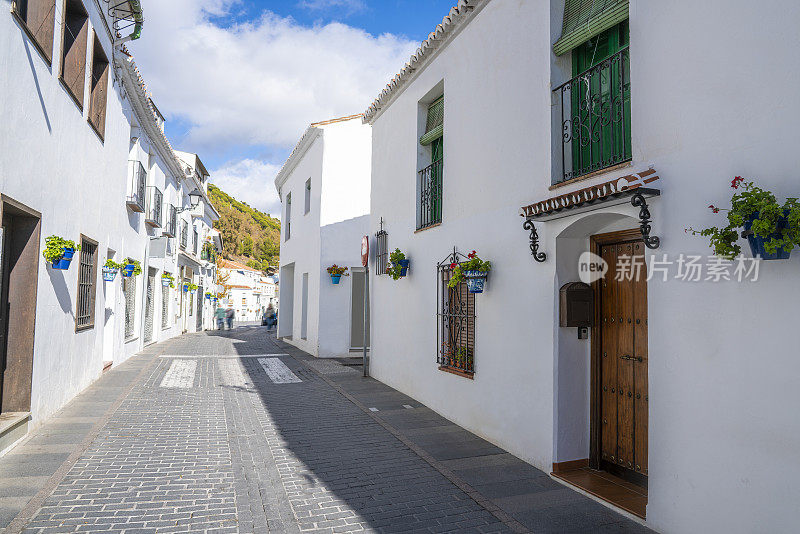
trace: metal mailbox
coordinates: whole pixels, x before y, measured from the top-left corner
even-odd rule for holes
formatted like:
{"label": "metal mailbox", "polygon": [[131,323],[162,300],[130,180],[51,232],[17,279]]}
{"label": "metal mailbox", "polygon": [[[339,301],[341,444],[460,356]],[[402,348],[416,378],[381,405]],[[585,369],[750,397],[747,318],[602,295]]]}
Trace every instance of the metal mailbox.
{"label": "metal mailbox", "polygon": [[590,285],[581,282],[573,282],[563,285],[560,289],[560,327],[588,327],[592,326],[593,318],[593,291]]}

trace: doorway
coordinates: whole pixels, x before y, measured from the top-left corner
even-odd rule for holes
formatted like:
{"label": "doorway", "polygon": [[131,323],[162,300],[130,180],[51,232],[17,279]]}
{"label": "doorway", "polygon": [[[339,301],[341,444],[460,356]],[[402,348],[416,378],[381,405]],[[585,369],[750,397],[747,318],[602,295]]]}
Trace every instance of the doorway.
{"label": "doorway", "polygon": [[594,283],[595,327],[592,332],[592,417],[590,463],[591,467],[610,473],[643,488],[647,488],[648,466],[648,331],[647,270],[644,244],[638,229],[592,236],[592,249],[610,266],[606,277]]}
{"label": "doorway", "polygon": [[352,268],[351,296],[350,349],[364,349],[365,327],[366,326],[366,345],[368,349],[370,345],[370,330],[369,326],[370,316],[369,303],[367,300],[366,311],[366,325],[364,320],[365,306],[365,289],[368,297],[369,293],[368,287],[365,288],[366,273],[363,268]]}
{"label": "doorway", "polygon": [[294,274],[295,268],[294,263],[281,267],[279,280],[281,285],[278,318],[278,337],[283,338],[291,339],[293,335],[293,321],[294,311],[293,307],[294,301]]}
{"label": "doorway", "polygon": [[155,293],[155,287],[156,269],[149,268],[148,271],[146,291],[145,312],[144,343],[149,343],[153,341],[154,323]]}
{"label": "doorway", "polygon": [[3,196],[0,202],[0,218],[2,222],[0,233],[0,413],[19,412],[29,412],[31,404],[31,390],[39,260],[39,247],[41,214]]}
{"label": "doorway", "polygon": [[309,288],[309,273],[303,273],[302,278],[301,308],[301,339],[307,339],[308,335],[308,310]]}

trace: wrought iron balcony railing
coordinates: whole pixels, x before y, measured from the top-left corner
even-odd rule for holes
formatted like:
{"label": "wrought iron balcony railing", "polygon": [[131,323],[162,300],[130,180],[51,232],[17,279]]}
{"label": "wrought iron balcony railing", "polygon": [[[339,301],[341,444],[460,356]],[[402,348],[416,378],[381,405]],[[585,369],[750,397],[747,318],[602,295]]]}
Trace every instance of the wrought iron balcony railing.
{"label": "wrought iron balcony railing", "polygon": [[166,220],[162,234],[164,236],[173,238],[177,236],[177,207],[171,204],[167,206]]}
{"label": "wrought iron balcony railing", "polygon": [[418,219],[417,230],[423,229],[442,222],[442,190],[443,160],[440,159],[419,172]]}
{"label": "wrought iron balcony railing", "polygon": [[163,193],[155,186],[148,186],[147,189],[147,208],[145,220],[145,223],[157,228],[162,226]]}
{"label": "wrought iron balcony railing", "polygon": [[625,48],[575,77],[553,91],[557,107],[556,112],[560,119],[561,151],[560,159],[562,170],[554,175],[554,183],[559,183],[631,160],[630,84],[629,67],[629,49]]}
{"label": "wrought iron balcony railing", "polygon": [[126,204],[132,211],[142,213],[145,209],[145,200],[147,173],[141,162],[134,160],[129,160],[129,181],[127,199]]}

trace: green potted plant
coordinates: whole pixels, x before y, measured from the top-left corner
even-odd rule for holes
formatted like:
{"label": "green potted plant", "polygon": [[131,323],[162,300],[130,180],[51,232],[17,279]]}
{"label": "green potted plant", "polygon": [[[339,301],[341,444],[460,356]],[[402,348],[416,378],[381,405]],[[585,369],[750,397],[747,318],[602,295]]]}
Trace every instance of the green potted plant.
{"label": "green potted plant", "polygon": [[172,274],[165,271],[166,272],[163,272],[161,276],[162,286],[167,287],[174,288],[174,278]]}
{"label": "green potted plant", "polygon": [[139,276],[142,272],[141,265],[139,261],[128,257],[124,260],[122,269],[124,277]]}
{"label": "green potted plant", "polygon": [[394,281],[406,276],[410,265],[410,260],[406,259],[405,255],[399,248],[390,253],[389,264],[386,269],[386,273],[390,275]]}
{"label": "green potted plant", "polygon": [[68,270],[75,252],[80,250],[80,245],[76,245],[74,241],[65,239],[59,236],[53,235],[45,239],[46,246],[43,255],[46,261],[50,262],[53,269],[60,270]]}
{"label": "green potted plant", "polygon": [[721,227],[711,227],[698,231],[691,228],[685,230],[690,233],[710,238],[711,247],[717,256],[731,259],[741,254],[741,247],[737,242],[740,236],[747,239],[753,256],[767,260],[788,259],[793,248],[800,245],[800,204],[797,198],[789,198],[781,205],[772,192],[757,187],[754,182],[745,182],[741,176],[737,176],[731,181],[731,186],[736,192],[732,196],[730,209],[720,208],[712,204],[708,207],[715,213],[726,210],[728,225]]}
{"label": "green potted plant", "polygon": [[327,273],[328,272],[334,285],[338,285],[342,276],[349,276],[348,272],[348,267],[341,267],[336,264],[334,264],[327,268]]}
{"label": "green potted plant", "polygon": [[189,292],[193,293],[193,294],[197,291],[198,287],[198,285],[191,283],[190,284],[189,282],[188,287]]}
{"label": "green potted plant", "polygon": [[466,280],[469,293],[482,293],[484,289],[485,284],[488,274],[491,269],[491,263],[483,260],[478,257],[476,251],[473,250],[468,256],[468,261],[460,263],[452,263],[450,267],[452,271],[452,276],[448,283],[449,288],[454,288],[463,281]]}
{"label": "green potted plant", "polygon": [[122,266],[121,264],[115,262],[109,258],[105,263],[102,269],[103,280],[107,282],[111,282],[115,280],[116,275]]}

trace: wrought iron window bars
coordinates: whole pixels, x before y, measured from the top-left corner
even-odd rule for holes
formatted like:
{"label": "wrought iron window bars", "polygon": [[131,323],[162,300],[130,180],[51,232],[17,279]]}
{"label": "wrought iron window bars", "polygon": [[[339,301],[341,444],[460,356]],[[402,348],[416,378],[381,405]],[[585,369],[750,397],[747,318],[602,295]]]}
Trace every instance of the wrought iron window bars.
{"label": "wrought iron window bars", "polygon": [[454,247],[453,252],[437,264],[437,362],[441,369],[450,370],[469,376],[473,375],[475,371],[474,353],[475,345],[475,296],[467,290],[466,282],[461,282],[454,288],[450,288],[448,284],[452,276],[453,266],[469,259]]}

